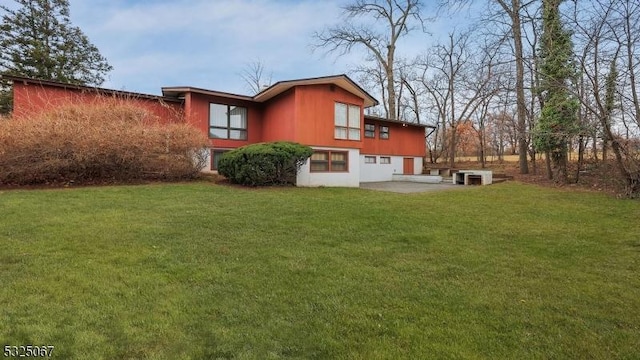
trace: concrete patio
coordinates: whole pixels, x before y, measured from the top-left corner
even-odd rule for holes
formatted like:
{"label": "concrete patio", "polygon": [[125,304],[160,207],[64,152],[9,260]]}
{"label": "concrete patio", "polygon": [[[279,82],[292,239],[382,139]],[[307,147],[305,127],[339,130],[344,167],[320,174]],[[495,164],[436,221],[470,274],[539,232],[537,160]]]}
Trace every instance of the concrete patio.
{"label": "concrete patio", "polygon": [[385,182],[368,182],[360,183],[360,188],[365,189],[401,193],[413,193],[430,192],[448,190],[469,188],[469,186],[465,186],[455,185],[450,182],[446,183],[425,183],[402,181],[387,181]]}

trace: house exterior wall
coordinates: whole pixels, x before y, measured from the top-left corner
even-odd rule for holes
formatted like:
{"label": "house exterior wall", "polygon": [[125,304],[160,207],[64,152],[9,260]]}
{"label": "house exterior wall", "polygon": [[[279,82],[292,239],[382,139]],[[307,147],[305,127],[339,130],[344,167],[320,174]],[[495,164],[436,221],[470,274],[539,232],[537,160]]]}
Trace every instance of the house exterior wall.
{"label": "house exterior wall", "polygon": [[[363,112],[362,108],[364,100],[346,91],[339,87],[326,84],[328,85],[314,85],[300,86],[295,88],[296,99],[295,104],[295,120],[294,124],[295,134],[295,141],[311,146],[320,146],[342,148],[354,148],[358,149],[362,148],[362,136]],[[360,106],[361,141],[335,139],[335,103],[337,102]]]}
{"label": "house exterior wall", "polygon": [[[426,155],[425,129],[421,127],[388,122],[366,119],[364,123],[375,124],[375,138],[370,138],[364,137],[362,152],[367,154],[388,155],[417,156],[422,157]],[[380,139],[380,126],[385,126],[389,127],[389,139]],[[364,133],[364,125],[363,127],[363,135]]]}
{"label": "house exterior wall", "polygon": [[262,141],[262,111],[258,105],[253,102],[195,93],[187,93],[185,96],[185,110],[187,121],[208,136],[209,136],[209,126],[210,104],[213,103],[246,107],[248,112],[247,115],[247,140],[218,139],[209,137],[209,145],[213,148],[231,149]]}
{"label": "house exterior wall", "polygon": [[292,89],[283,93],[272,99],[264,105],[262,124],[262,134],[261,141],[267,142],[274,141],[295,141],[295,133],[294,129],[295,119],[295,91]]}
{"label": "house exterior wall", "polygon": [[424,157],[420,156],[422,157],[414,157],[414,173],[415,175],[419,175],[423,173],[424,163]]}
{"label": "house exterior wall", "polygon": [[321,150],[344,151],[348,152],[348,172],[310,172],[310,159],[301,167],[297,177],[297,186],[306,187],[332,186],[337,187],[359,187],[360,179],[359,149],[343,148],[313,147],[314,150]]}
{"label": "house exterior wall", "polygon": [[14,103],[13,116],[18,117],[32,116],[61,106],[73,104],[99,104],[101,101],[112,100],[122,101],[123,103],[132,104],[148,111],[155,116],[161,121],[167,123],[171,122],[182,121],[182,112],[183,104],[180,102],[166,102],[159,99],[151,99],[142,97],[114,94],[102,93],[96,90],[92,92],[90,88],[84,90],[58,87],[44,84],[25,83],[20,81],[14,81],[13,88]]}
{"label": "house exterior wall", "polygon": [[209,173],[213,171],[212,166],[212,160],[211,155],[212,157],[211,149],[209,148],[204,148],[200,150],[204,159],[205,163],[205,167],[201,170],[202,172]]}
{"label": "house exterior wall", "polygon": [[[397,156],[386,154],[381,155],[371,154],[360,154],[360,182],[368,182],[391,181],[394,174],[403,174],[403,166],[404,156]],[[423,158],[421,157],[413,157],[413,174],[422,174]],[[376,164],[366,163],[364,158],[368,156],[374,156],[376,159]],[[390,164],[382,164],[380,160],[381,157],[390,157]]]}
{"label": "house exterior wall", "polygon": [[[185,92],[183,101],[167,101],[147,95],[138,94],[142,97],[122,97],[122,100],[147,109],[166,122],[185,121],[209,136],[210,103],[247,107],[247,140],[239,140],[210,138],[207,150],[209,158],[213,150],[227,150],[254,143],[272,141],[295,141],[318,150],[348,151],[348,172],[311,172],[309,160],[302,168],[298,177],[298,186],[338,186],[357,187],[361,181],[390,181],[393,174],[403,174],[403,158],[414,158],[414,175],[422,172],[422,159],[426,152],[424,127],[413,126],[365,118],[363,110],[364,99],[333,84],[314,85],[298,85],[262,103],[245,99],[194,91]],[[64,85],[56,86],[14,81],[14,115],[24,116],[68,103],[91,103],[102,98],[99,92],[72,88]],[[335,139],[335,102],[360,106],[360,140],[349,140]],[[365,137],[365,123],[375,124],[376,130],[374,139]],[[380,126],[388,126],[390,139],[380,139]],[[376,156],[376,164],[365,164],[365,156]],[[391,164],[380,164],[380,156],[391,157]],[[206,171],[211,170],[211,158],[208,159]],[[106,92],[111,90],[101,89]]]}

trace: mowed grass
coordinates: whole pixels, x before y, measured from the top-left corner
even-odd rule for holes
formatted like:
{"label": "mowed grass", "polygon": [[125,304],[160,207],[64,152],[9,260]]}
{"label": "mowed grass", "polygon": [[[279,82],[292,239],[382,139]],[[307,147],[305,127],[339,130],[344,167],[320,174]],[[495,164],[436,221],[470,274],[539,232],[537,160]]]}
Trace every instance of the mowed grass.
{"label": "mowed grass", "polygon": [[0,191],[0,345],[54,345],[53,358],[102,359],[270,359],[289,358],[396,359],[400,358],[507,359],[636,359],[640,357],[640,203],[590,193],[562,191],[512,183],[435,193],[397,194],[345,188],[306,188],[244,189],[201,183],[21,191]]}

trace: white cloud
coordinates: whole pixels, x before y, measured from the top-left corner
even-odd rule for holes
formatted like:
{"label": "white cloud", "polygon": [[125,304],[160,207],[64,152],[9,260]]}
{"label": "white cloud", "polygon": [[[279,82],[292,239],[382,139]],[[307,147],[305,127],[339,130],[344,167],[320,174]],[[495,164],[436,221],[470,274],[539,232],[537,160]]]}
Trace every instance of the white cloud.
{"label": "white cloud", "polygon": [[[364,54],[360,49],[338,58],[336,54],[323,55],[323,50],[311,53],[312,33],[340,22],[341,6],[350,0],[169,0],[70,0],[72,21],[84,31],[114,67],[105,86],[158,94],[161,86],[189,85],[244,94],[246,87],[239,74],[248,62],[260,59],[273,75],[273,81],[344,73],[363,60]],[[418,34],[403,42],[400,56],[410,56],[425,50],[433,37]],[[442,23],[426,25],[440,28]]]}
{"label": "white cloud", "polygon": [[[115,67],[106,86],[128,87],[132,91],[158,92],[159,88],[150,88],[151,79],[167,79],[166,85],[179,74],[183,80],[180,84],[208,87],[221,86],[215,90],[243,92],[245,86],[238,74],[247,62],[257,59],[264,61],[276,80],[346,72],[345,60],[334,63],[332,56],[327,58],[311,53],[309,46],[312,32],[323,28],[328,20],[332,21],[338,17],[341,11],[335,1],[222,0],[137,1],[116,0],[112,1],[101,0],[89,2],[85,0],[71,0],[72,21],[82,29]],[[150,82],[140,83],[144,77],[149,78]]]}

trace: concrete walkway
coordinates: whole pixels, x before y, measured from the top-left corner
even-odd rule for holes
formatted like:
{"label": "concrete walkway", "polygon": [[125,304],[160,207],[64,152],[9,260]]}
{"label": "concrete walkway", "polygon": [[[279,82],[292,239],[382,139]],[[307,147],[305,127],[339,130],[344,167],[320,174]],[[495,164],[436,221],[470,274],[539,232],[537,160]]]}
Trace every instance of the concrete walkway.
{"label": "concrete walkway", "polygon": [[456,185],[449,183],[443,183],[435,184],[411,182],[395,181],[388,181],[384,182],[368,182],[360,183],[360,188],[364,189],[402,193],[415,193],[448,190],[469,188],[468,186]]}

